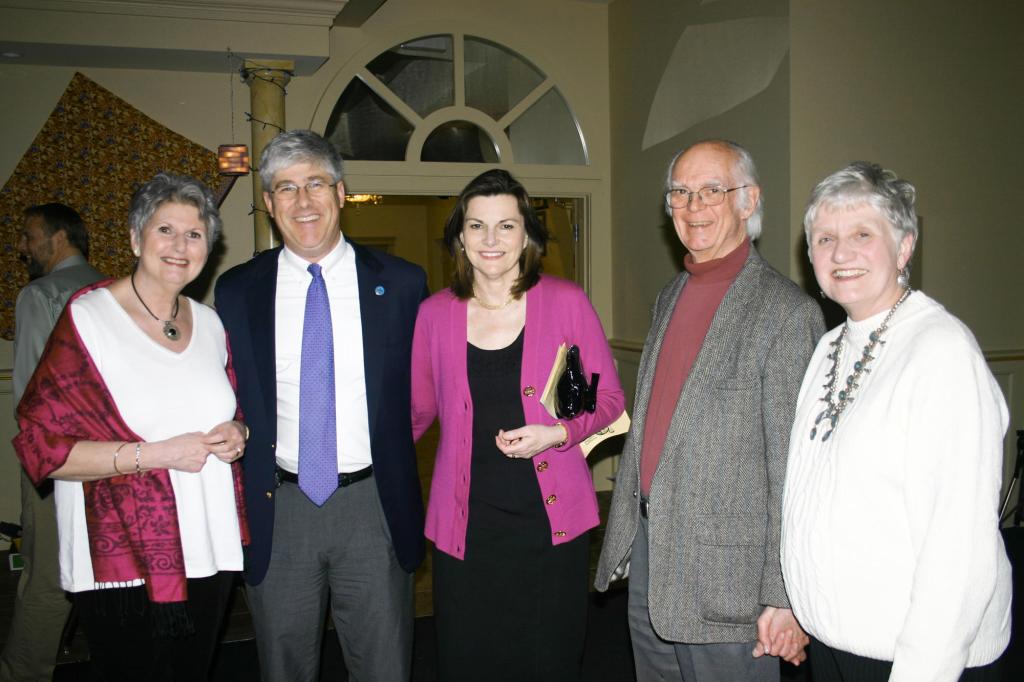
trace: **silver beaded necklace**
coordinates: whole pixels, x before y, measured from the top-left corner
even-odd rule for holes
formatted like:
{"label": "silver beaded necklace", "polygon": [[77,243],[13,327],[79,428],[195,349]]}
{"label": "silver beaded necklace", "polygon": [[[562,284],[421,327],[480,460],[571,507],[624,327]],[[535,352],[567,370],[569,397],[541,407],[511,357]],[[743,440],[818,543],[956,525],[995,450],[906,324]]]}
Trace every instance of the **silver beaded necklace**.
{"label": "silver beaded necklace", "polygon": [[840,334],[830,345],[831,351],[826,358],[832,360],[832,367],[826,376],[827,382],[823,386],[827,393],[820,400],[826,403],[826,407],[816,417],[810,433],[810,440],[814,440],[822,422],[826,420],[828,428],[821,439],[823,443],[827,441],[835,430],[840,416],[849,404],[855,401],[853,395],[859,386],[860,379],[865,373],[869,373],[868,365],[875,359],[872,354],[878,346],[886,344],[881,338],[888,328],[888,324],[896,311],[912,292],[908,286],[902,295],[885,317],[879,327],[870,333],[868,343],[864,346],[860,360],[854,362],[853,371],[846,378],[843,388],[837,391],[838,371],[841,360],[843,344],[849,329],[848,320],[844,325]]}

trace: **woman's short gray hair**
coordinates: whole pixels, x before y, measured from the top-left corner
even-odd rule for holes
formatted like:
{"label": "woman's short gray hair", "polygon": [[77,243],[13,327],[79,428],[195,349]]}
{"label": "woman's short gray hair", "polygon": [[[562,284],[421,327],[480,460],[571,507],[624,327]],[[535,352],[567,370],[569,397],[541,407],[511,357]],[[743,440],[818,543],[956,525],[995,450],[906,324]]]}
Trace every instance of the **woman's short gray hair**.
{"label": "woman's short gray hair", "polygon": [[269,142],[262,152],[259,164],[260,177],[264,190],[271,190],[276,173],[286,168],[299,163],[307,163],[324,168],[331,176],[332,183],[337,183],[343,180],[343,158],[330,142],[312,130],[293,130],[278,135]]}
{"label": "woman's short gray hair", "polygon": [[131,231],[137,240],[141,241],[143,229],[160,206],[169,202],[194,206],[206,228],[208,251],[212,250],[222,231],[222,222],[216,202],[209,188],[200,181],[190,177],[161,172],[137,189],[131,200],[128,220]]}
{"label": "woman's short gray hair", "polygon": [[[724,139],[706,139],[685,147],[674,156],[668,165],[665,178],[665,192],[672,188],[672,175],[676,162],[687,152],[700,145],[712,145],[731,152],[734,158],[731,170],[732,181],[742,186],[760,186],[759,178],[755,163],[749,151],[737,143]],[[764,207],[764,197],[762,192],[751,215],[746,221],[746,233],[752,241],[758,239],[762,231]],[[739,190],[739,208],[744,211],[749,207],[750,195],[745,187]],[[671,218],[672,210],[666,200],[665,211]]]}
{"label": "woman's short gray hair", "polygon": [[911,252],[916,244],[919,230],[915,204],[917,191],[911,183],[898,177],[896,173],[871,162],[857,161],[827,176],[813,189],[804,215],[803,223],[809,250],[811,241],[810,232],[821,207],[840,208],[869,205],[889,222],[897,245],[907,234],[913,237]]}

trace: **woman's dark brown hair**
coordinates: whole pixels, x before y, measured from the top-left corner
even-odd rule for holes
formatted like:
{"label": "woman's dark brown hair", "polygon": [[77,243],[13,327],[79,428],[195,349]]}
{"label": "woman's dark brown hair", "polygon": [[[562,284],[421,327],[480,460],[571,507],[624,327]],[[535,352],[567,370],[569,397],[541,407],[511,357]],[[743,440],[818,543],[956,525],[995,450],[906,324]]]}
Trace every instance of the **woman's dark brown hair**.
{"label": "woman's dark brown hair", "polygon": [[472,198],[507,195],[515,197],[523,222],[527,237],[524,249],[519,261],[520,272],[510,292],[517,299],[539,281],[542,268],[542,262],[549,236],[547,228],[541,223],[532,206],[530,198],[523,185],[505,170],[491,169],[474,178],[460,193],[456,205],[447,219],[444,232],[444,241],[455,261],[455,274],[450,288],[457,297],[464,300],[473,296],[474,271],[463,247],[461,239],[467,206]]}

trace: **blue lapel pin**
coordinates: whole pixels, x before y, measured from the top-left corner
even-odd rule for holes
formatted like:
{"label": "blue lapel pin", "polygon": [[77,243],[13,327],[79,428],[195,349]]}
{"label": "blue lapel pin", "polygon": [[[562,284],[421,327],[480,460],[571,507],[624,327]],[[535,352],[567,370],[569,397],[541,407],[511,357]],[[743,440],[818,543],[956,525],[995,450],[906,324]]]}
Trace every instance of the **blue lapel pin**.
{"label": "blue lapel pin", "polygon": [[379,296],[383,296],[385,292],[385,288],[381,285],[378,285],[374,290],[376,295]]}

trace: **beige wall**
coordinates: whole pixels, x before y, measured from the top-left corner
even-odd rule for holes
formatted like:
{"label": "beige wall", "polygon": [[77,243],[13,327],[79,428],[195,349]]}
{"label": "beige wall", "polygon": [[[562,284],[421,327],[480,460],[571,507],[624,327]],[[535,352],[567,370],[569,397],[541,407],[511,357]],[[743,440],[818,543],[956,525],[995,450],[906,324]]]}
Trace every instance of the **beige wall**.
{"label": "beige wall", "polygon": [[794,238],[798,232],[799,211],[814,184],[827,174],[855,158],[876,161],[911,180],[918,188],[918,212],[923,218],[923,288],[971,327],[985,350],[1021,349],[1024,344],[1024,309],[1020,276],[1024,239],[1014,185],[1024,148],[1019,128],[1024,97],[1020,86],[1024,65],[1024,4],[1010,0],[989,2],[970,11],[956,0],[865,0],[854,2],[793,1],[791,21],[792,200],[794,207]]}
{"label": "beige wall", "polygon": [[[678,39],[688,27],[760,16],[786,17],[787,3],[783,0],[741,3],[683,3],[672,0],[617,0],[610,5],[610,27],[613,175],[613,228],[615,288],[613,336],[623,342],[642,342],[649,326],[649,309],[659,289],[680,271],[683,250],[664,211],[662,195],[666,166],[678,150],[705,137],[723,137],[735,140],[750,149],[758,165],[766,200],[764,231],[757,247],[774,266],[788,270],[789,122],[789,62],[785,59],[768,88],[746,101],[644,151],[642,141],[657,87]],[[679,86],[699,98],[703,89],[721,81],[713,80],[711,85],[681,82]],[[687,76],[699,81],[698,72]]]}
{"label": "beige wall", "polygon": [[[631,342],[644,339],[649,305],[660,286],[677,272],[680,248],[662,209],[660,193],[666,163],[677,149],[705,136],[726,136],[750,147],[761,170],[767,201],[765,232],[758,246],[775,267],[802,281],[805,256],[800,218],[810,187],[824,175],[856,157],[877,160],[917,183],[923,226],[923,287],[973,328],[985,350],[1020,350],[1024,343],[1024,306],[1020,304],[1019,257],[1024,241],[1012,204],[1015,162],[1024,150],[1023,138],[1015,131],[1024,99],[1019,84],[1024,61],[1020,38],[1024,24],[1024,5],[1010,0],[987,3],[984,11],[966,12],[963,3],[950,0],[839,2],[678,3],[671,0],[618,0],[610,5],[610,69],[614,198],[612,214],[617,280],[614,336]],[[649,149],[640,146],[654,92],[676,40],[688,25],[789,12],[791,53],[770,87],[750,100]]]}

